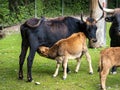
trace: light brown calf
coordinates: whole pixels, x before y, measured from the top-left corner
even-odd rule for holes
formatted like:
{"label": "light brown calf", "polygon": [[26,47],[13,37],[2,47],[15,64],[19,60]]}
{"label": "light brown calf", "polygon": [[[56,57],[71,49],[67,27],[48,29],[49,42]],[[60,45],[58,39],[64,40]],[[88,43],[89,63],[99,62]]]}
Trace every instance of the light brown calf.
{"label": "light brown calf", "polygon": [[80,32],[78,33],[72,34],[71,36],[65,39],[62,39],[60,40],[56,43],[50,48],[46,47],[43,46],[39,47],[39,49],[42,55],[43,55],[49,58],[55,59],[57,61],[57,65],[56,70],[53,76],[54,77],[56,77],[58,74],[59,68],[61,63],[63,64],[64,72],[63,79],[66,79],[67,77],[67,73],[66,69],[67,67],[68,59],[76,59],[77,61],[77,65],[75,71],[76,72],[78,72],[80,65],[80,59],[83,55],[84,54],[85,54],[89,64],[89,73],[92,74],[93,72],[92,66],[91,63],[91,58],[88,52],[88,50],[86,42],[86,35],[85,37],[84,33]]}
{"label": "light brown calf", "polygon": [[100,77],[101,87],[102,90],[106,90],[106,84],[105,86],[106,82],[106,79],[110,69],[112,68],[110,67],[116,66],[120,66],[120,47],[112,47],[105,49],[101,51],[100,55],[99,66],[99,73]]}

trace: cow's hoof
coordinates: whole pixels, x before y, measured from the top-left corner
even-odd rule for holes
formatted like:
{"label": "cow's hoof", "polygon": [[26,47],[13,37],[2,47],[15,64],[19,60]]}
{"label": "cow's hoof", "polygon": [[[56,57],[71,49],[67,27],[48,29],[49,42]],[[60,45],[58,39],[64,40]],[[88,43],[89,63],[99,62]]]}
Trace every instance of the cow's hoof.
{"label": "cow's hoof", "polygon": [[68,74],[72,72],[70,71],[67,72]]}
{"label": "cow's hoof", "polygon": [[23,76],[19,76],[18,80],[19,78],[19,80],[23,80]]}
{"label": "cow's hoof", "polygon": [[115,71],[110,73],[114,75],[118,73]]}
{"label": "cow's hoof", "polygon": [[89,72],[90,75],[93,75],[93,72]]}
{"label": "cow's hoof", "polygon": [[34,80],[32,78],[28,78],[27,82],[34,82]]}
{"label": "cow's hoof", "polygon": [[34,82],[34,80],[27,80],[26,82],[30,83],[28,82]]}

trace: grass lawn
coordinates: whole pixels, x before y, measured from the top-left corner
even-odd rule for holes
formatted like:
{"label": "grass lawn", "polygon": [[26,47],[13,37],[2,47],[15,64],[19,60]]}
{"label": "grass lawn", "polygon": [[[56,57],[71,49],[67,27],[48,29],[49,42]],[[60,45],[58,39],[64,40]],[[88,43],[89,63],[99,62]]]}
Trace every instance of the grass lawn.
{"label": "grass lawn", "polygon": [[[0,40],[0,90],[100,90],[99,87],[100,82],[99,81],[99,75],[97,71],[98,66],[99,54],[99,52],[104,48],[93,49],[89,49],[90,54],[92,58],[92,62],[94,73],[93,75],[89,75],[88,72],[89,72],[88,65],[87,61],[85,57],[82,58],[82,61],[80,69],[78,73],[76,73],[74,72],[76,64],[76,61],[74,60],[70,60],[69,63],[69,67],[71,70],[72,71],[68,76],[66,80],[62,80],[63,72],[62,73],[62,68],[60,68],[59,75],[55,78],[52,77],[53,72],[54,73],[56,65],[56,63],[54,60],[50,60],[46,58],[42,57],[37,54],[36,54],[33,65],[32,69],[32,73],[34,81],[34,82],[30,83],[28,83],[26,82],[27,78],[26,73],[27,69],[26,60],[24,64],[24,79],[22,80],[18,80],[18,73],[19,63],[18,65],[19,59],[21,41],[21,37],[20,34],[13,34],[8,36],[7,36],[3,39]],[[107,84],[108,90],[120,90],[120,69],[118,69],[118,74],[114,75],[109,75],[107,80]],[[107,46],[109,46],[109,42],[108,29],[107,32]],[[40,85],[35,85],[35,82],[41,82],[40,83]],[[110,25],[111,24],[106,25],[109,27]]]}

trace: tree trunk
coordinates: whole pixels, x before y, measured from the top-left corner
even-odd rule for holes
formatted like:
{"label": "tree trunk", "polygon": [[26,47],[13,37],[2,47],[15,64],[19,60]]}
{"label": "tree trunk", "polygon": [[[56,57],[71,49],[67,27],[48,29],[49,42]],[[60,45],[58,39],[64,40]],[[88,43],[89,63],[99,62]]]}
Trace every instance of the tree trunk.
{"label": "tree trunk", "polygon": [[[99,22],[98,20],[97,26],[98,28],[96,33],[97,41],[96,43],[90,42],[89,41],[89,46],[95,48],[102,47],[106,45],[106,24],[104,18],[102,18]],[[98,0],[91,0],[90,3],[90,8],[92,12],[92,17],[96,19],[96,20],[102,16],[103,11],[99,8],[98,1]],[[99,0],[101,4],[103,7],[106,7],[106,0]]]}

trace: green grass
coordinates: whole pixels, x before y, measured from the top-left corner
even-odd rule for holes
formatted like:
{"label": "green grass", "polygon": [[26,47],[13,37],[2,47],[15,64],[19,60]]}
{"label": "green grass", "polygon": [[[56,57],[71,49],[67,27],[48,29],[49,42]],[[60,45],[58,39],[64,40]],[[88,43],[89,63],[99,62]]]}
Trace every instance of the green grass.
{"label": "green grass", "polygon": [[[33,65],[32,69],[32,73],[34,81],[35,82],[29,83],[26,82],[27,78],[26,73],[27,70],[26,61],[25,61],[23,69],[24,71],[24,79],[22,80],[18,80],[18,73],[19,63],[18,65],[19,59],[21,40],[20,34],[13,34],[8,36],[7,36],[3,39],[0,40],[0,90],[99,90],[99,83],[100,85],[99,79],[99,75],[97,71],[98,66],[99,54],[99,52],[104,48],[93,49],[89,49],[92,59],[92,62],[94,73],[93,75],[89,75],[88,72],[88,65],[87,61],[85,57],[82,58],[82,62],[81,65],[80,70],[78,73],[74,73],[76,62],[75,60],[70,60],[69,62],[69,66],[72,72],[69,74],[66,80],[62,80],[63,72],[62,73],[62,68],[60,68],[59,75],[55,78],[52,77],[53,72],[54,73],[56,65],[56,62],[53,60],[48,59],[40,56],[37,54],[36,54]],[[120,90],[120,78],[119,80],[120,75],[120,71],[118,68],[118,74],[114,75],[108,75],[107,84],[108,90]],[[107,46],[109,46],[109,42],[110,40],[108,34],[108,29],[107,32]],[[36,81],[42,83],[39,85],[35,85],[35,83]],[[110,25],[111,24],[106,25],[109,27]]]}

